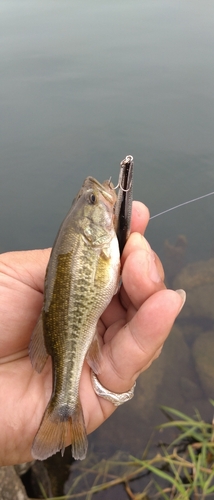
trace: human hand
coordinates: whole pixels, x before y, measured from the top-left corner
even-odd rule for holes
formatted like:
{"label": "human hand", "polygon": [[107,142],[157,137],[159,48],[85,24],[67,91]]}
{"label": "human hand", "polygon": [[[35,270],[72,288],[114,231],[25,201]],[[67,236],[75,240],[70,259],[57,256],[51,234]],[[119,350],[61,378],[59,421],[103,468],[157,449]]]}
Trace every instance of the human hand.
{"label": "human hand", "polygon": [[[51,359],[48,360],[41,374],[36,373],[32,368],[27,350],[31,335],[42,307],[45,271],[50,254],[50,249],[21,252],[13,252],[0,255],[0,289],[1,293],[0,314],[0,408],[0,466],[32,461],[31,446],[52,391],[52,380]],[[160,353],[162,346],[168,335],[175,319],[184,302],[184,295],[166,289],[163,281],[164,275],[162,266],[158,258],[152,251],[146,240],[142,237],[149,219],[148,209],[140,202],[134,202],[130,237],[125,247],[122,257],[122,287],[112,300],[99,322],[99,332],[102,338],[102,360],[98,378],[102,385],[111,391],[121,393],[130,390],[139,374],[147,368]],[[90,368],[85,361],[80,382],[80,398],[82,403],[87,433],[91,432],[104,422],[116,408],[112,403],[96,396],[91,383]]]}

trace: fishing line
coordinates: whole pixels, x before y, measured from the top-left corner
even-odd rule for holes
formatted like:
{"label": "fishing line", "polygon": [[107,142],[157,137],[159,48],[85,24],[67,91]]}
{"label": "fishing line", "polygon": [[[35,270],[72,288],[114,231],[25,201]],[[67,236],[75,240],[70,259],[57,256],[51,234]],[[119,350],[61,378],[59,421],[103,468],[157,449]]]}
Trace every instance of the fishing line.
{"label": "fishing line", "polygon": [[193,199],[187,201],[170,208],[159,213],[150,217],[150,220],[155,218],[166,213],[181,207],[185,205],[189,204],[207,197],[212,195],[214,194],[214,190],[213,192],[211,192]]}

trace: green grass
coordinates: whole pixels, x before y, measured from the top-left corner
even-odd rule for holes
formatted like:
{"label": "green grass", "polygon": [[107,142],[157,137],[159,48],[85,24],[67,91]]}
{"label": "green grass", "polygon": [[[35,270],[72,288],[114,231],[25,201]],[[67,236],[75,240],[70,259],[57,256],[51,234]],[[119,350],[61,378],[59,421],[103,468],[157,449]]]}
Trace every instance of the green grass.
{"label": "green grass", "polygon": [[[123,488],[123,498],[134,500],[153,500],[157,499],[172,500],[202,500],[214,498],[214,423],[205,423],[197,410],[194,419],[177,410],[163,406],[161,409],[168,421],[158,427],[161,432],[173,428],[176,433],[176,437],[169,446],[164,444],[158,446],[158,451],[151,456],[151,442],[143,453],[141,459],[133,456],[125,457],[120,453],[110,459],[97,462],[96,456],[92,454],[83,462],[77,462],[73,468],[76,476],[71,487],[65,496],[52,498],[52,500],[66,500],[77,499],[92,500],[98,492],[111,489],[120,484]],[[47,498],[43,490],[43,498]],[[109,490],[109,498],[111,498],[111,494]],[[212,399],[210,403],[214,406]]]}

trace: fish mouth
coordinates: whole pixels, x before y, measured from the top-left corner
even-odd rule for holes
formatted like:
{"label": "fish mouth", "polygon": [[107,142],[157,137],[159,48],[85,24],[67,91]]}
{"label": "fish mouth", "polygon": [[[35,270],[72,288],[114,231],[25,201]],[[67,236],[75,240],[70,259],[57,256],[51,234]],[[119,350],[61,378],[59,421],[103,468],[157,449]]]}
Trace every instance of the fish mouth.
{"label": "fish mouth", "polygon": [[[102,195],[107,201],[111,203],[111,204],[115,202],[114,198],[115,196],[114,187],[110,180],[108,181],[106,181],[102,184],[94,178],[92,177],[88,177],[87,180],[90,183],[88,184],[96,185],[96,186]],[[105,188],[109,188],[109,191]],[[111,189],[112,193],[111,195],[110,191]]]}

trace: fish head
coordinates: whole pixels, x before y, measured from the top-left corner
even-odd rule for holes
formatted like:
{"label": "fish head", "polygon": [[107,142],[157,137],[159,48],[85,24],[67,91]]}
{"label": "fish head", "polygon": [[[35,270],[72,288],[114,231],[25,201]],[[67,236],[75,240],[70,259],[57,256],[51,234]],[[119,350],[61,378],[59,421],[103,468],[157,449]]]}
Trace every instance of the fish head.
{"label": "fish head", "polygon": [[76,197],[72,206],[72,218],[76,220],[76,224],[78,228],[89,241],[96,239],[99,233],[101,238],[101,234],[115,234],[114,228],[115,208],[117,197],[113,185],[110,181],[106,181],[102,184],[92,177],[87,177],[84,182],[81,189]]}

